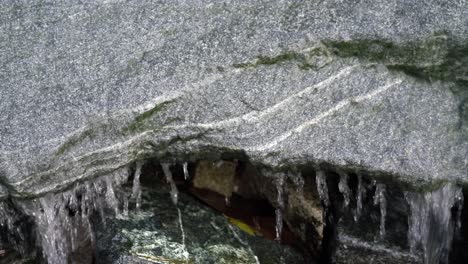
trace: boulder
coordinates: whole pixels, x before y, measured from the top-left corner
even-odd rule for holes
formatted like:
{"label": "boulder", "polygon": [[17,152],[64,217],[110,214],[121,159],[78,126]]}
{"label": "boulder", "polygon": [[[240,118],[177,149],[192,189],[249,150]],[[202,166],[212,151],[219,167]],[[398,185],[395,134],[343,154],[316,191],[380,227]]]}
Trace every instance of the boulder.
{"label": "boulder", "polygon": [[121,215],[116,218],[110,218],[106,220],[106,226],[100,225],[97,234],[98,243],[97,256],[98,263],[140,263],[144,264],[157,262],[166,263],[215,263],[232,264],[243,263],[247,264],[256,263],[274,264],[278,263],[303,263],[303,258],[299,252],[288,246],[282,246],[275,241],[266,240],[256,236],[249,235],[237,227],[229,224],[228,219],[182,193],[178,205],[173,205],[168,194],[168,188],[161,186],[151,189],[143,189],[142,209],[138,211],[131,211],[127,216]]}
{"label": "boulder", "polygon": [[[414,2],[404,0],[350,1],[301,1],[297,0],[253,2],[237,1],[96,1],[61,3],[49,0],[39,1],[25,0],[20,2],[6,1],[0,11],[0,189],[0,203],[10,205],[0,210],[2,223],[23,218],[33,223],[12,235],[10,227],[0,232],[10,244],[38,229],[42,247],[60,247],[60,255],[46,249],[45,259],[59,263],[68,252],[60,241],[82,239],[67,233],[71,220],[80,221],[87,234],[93,234],[90,220],[100,211],[118,211],[129,198],[120,188],[137,161],[153,159],[168,165],[221,160],[249,162],[266,177],[252,178],[251,191],[241,190],[267,199],[296,233],[310,239],[312,252],[321,246],[334,249],[333,240],[342,229],[367,242],[378,234],[387,210],[389,219],[398,219],[394,240],[409,232],[408,241],[390,245],[420,247],[433,246],[445,252],[423,257],[436,260],[447,259],[448,246],[432,245],[427,238],[420,245],[415,242],[419,233],[430,234],[434,227],[444,223],[444,241],[452,242],[455,218],[451,210],[458,211],[463,222],[461,186],[468,184],[468,2],[433,0]],[[371,216],[372,232],[350,230],[339,225],[367,212]],[[135,189],[131,198],[140,199],[139,180],[141,165],[133,177]],[[431,225],[408,224],[425,218],[428,210],[436,214]],[[228,196],[241,182],[235,182],[216,191]],[[350,175],[349,187],[340,184],[342,175]],[[408,190],[427,191],[427,195],[406,195]],[[85,240],[76,250],[87,250],[92,244]],[[390,188],[379,193],[377,184],[390,184]],[[345,256],[355,251],[340,245]],[[442,195],[446,207],[435,206]],[[341,207],[348,199],[352,205],[345,210]],[[305,181],[303,193],[297,190]],[[178,194],[171,189],[175,202]],[[355,244],[355,236],[348,239]]]}
{"label": "boulder", "polygon": [[234,191],[235,187],[236,163],[232,162],[224,161],[213,162],[207,161],[200,161],[197,165],[193,181],[193,186],[197,188],[210,190],[222,195],[229,199]]}
{"label": "boulder", "polygon": [[195,159],[224,152],[241,152],[254,162],[274,167],[305,163],[328,164],[342,168],[362,169],[377,174],[386,174],[411,184],[441,180],[466,182],[467,162],[467,110],[466,87],[468,6],[464,1],[427,1],[423,3],[409,3],[405,0],[336,2],[269,1],[260,3],[222,2],[158,2],[92,1],[85,3],[59,3],[55,1],[6,3],[0,14],[2,38],[0,97],[0,183],[15,197],[38,196],[65,188],[76,182],[107,173],[148,156],[179,160]]}

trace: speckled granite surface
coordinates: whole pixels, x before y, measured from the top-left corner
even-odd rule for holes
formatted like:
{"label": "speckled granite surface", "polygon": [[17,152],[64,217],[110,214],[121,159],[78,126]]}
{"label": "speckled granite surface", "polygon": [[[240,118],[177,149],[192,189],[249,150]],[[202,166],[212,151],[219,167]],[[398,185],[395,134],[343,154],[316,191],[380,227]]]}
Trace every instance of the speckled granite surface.
{"label": "speckled granite surface", "polygon": [[409,183],[445,179],[466,182],[468,157],[466,84],[468,19],[468,3],[464,1],[429,1],[409,3],[405,0],[379,1],[328,1],[280,1],[249,2],[241,1],[39,1],[4,2],[0,11],[0,183],[0,195],[33,196],[61,189],[79,180],[106,174],[135,160],[150,156],[177,160],[198,159],[202,153],[244,152],[250,160],[272,166],[311,163],[325,163],[342,168],[352,168],[391,175]]}

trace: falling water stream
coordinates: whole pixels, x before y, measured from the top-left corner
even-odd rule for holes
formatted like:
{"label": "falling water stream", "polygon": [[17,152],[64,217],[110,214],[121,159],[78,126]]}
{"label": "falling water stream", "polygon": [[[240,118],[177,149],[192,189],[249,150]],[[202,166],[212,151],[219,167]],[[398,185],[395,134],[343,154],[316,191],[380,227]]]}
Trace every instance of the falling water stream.
{"label": "falling water stream", "polygon": [[406,198],[410,206],[411,214],[409,218],[409,223],[408,240],[411,252],[416,253],[417,250],[422,250],[423,254],[424,264],[430,264],[449,263],[449,255],[455,230],[457,230],[458,221],[452,214],[452,208],[456,206],[460,212],[463,200],[462,189],[450,183],[438,189],[424,194],[418,193],[406,193]]}
{"label": "falling water stream", "polygon": [[184,178],[185,180],[189,180],[190,178],[188,170],[188,163],[186,162],[183,163],[183,168]]}
{"label": "falling water stream", "polygon": [[344,205],[346,208],[349,207],[351,199],[351,190],[348,183],[349,179],[348,175],[345,173],[340,173],[340,180],[338,185],[339,191],[343,194],[344,200]]}
{"label": "falling water stream", "polygon": [[[406,202],[409,204],[408,219],[408,229],[407,236],[410,254],[415,256],[419,256],[425,264],[448,264],[450,251],[454,237],[461,228],[461,215],[463,203],[463,199],[462,188],[450,183],[449,183],[436,190],[424,193],[410,192],[405,193]],[[373,205],[379,207],[380,215],[380,220],[379,233],[381,241],[385,241],[386,231],[386,220],[388,207],[387,202],[388,198],[385,184],[374,181],[372,185],[375,189],[373,200]],[[366,186],[363,181],[362,176],[358,175],[358,181],[356,193],[356,205],[354,215],[354,221],[358,221],[363,211]],[[327,194],[328,190],[325,179],[325,174],[321,171],[317,171],[317,182],[318,192],[325,206],[329,206],[330,202]],[[338,188],[343,197],[344,208],[349,206],[351,193],[348,183],[348,177],[341,172]],[[349,237],[345,234],[340,234],[341,241],[347,243],[354,241],[349,239],[343,239]]]}
{"label": "falling water stream", "polygon": [[374,205],[379,205],[380,211],[380,224],[379,233],[381,238],[383,239],[385,235],[386,231],[385,228],[385,224],[387,212],[387,203],[385,193],[385,186],[386,185],[378,183],[380,184],[376,184],[376,188],[375,192],[374,199],[373,198]]}
{"label": "falling water stream", "polygon": [[330,200],[328,192],[328,185],[327,185],[325,172],[322,170],[320,170],[316,172],[316,182],[320,198],[324,204],[325,208],[329,207],[330,205]]}
{"label": "falling water stream", "polygon": [[176,205],[177,205],[178,197],[178,192],[177,187],[173,179],[172,173],[170,170],[170,163],[162,163],[161,165],[163,169],[164,175],[165,173],[166,180],[170,185],[171,191],[170,191],[172,202]]}
{"label": "falling water stream", "polygon": [[54,264],[64,263],[74,251],[81,247],[89,246],[91,249],[95,242],[94,234],[91,222],[92,215],[97,212],[100,216],[101,221],[105,221],[104,215],[107,210],[110,214],[117,213],[120,211],[118,199],[116,196],[115,187],[127,181],[128,177],[127,169],[123,169],[97,179],[80,184],[71,189],[61,193],[50,193],[45,196],[36,199],[23,202],[20,205],[25,213],[33,217],[39,237],[44,259],[49,263]]}
{"label": "falling water stream", "polygon": [[361,215],[363,204],[364,187],[363,184],[362,177],[359,173],[358,178],[358,185],[356,195],[356,207],[354,216],[354,220],[356,223],[359,219]]}
{"label": "falling water stream", "polygon": [[[123,168],[111,174],[79,184],[61,193],[51,193],[39,198],[18,203],[22,211],[33,219],[44,259],[49,263],[54,264],[62,263],[81,248],[88,246],[92,248],[96,242],[92,226],[97,216],[104,226],[107,215],[128,215],[129,207],[129,195],[119,187],[128,180],[128,168]],[[406,192],[405,197],[408,207],[408,231],[407,236],[409,248],[408,255],[421,257],[425,264],[448,264],[452,241],[461,228],[461,215],[463,203],[462,188],[450,183],[436,190],[424,193]],[[343,196],[343,206],[353,219],[357,222],[362,215],[364,207],[369,206],[365,194],[372,189],[364,183],[362,176],[358,174],[356,190],[351,190],[349,183],[349,174],[340,173],[336,188]],[[285,179],[289,179],[296,185],[301,195],[304,181],[300,174],[282,173],[273,173],[273,182],[276,189],[276,199],[275,219],[276,239],[280,240],[283,229],[283,213],[285,209]],[[374,182],[372,186],[375,190],[371,203],[374,208],[379,207],[380,219],[379,229],[380,240],[372,243],[384,242],[390,232],[386,227],[389,208],[388,203],[390,199],[386,184]],[[329,191],[334,190],[327,183],[327,173],[323,170],[316,170],[317,191],[324,207],[334,206]],[[141,177],[143,162],[136,162],[131,197],[135,202],[135,209],[141,208]],[[170,167],[171,163],[160,163],[166,180],[169,185],[172,202],[177,206],[178,192]],[[5,208],[0,208],[0,226],[11,230],[15,228],[9,211]],[[360,245],[369,245],[356,238],[342,234],[343,241]],[[177,207],[179,225],[181,230],[182,240],[185,245],[185,233],[180,210]],[[182,163],[184,179],[189,180],[188,163]],[[378,246],[384,253],[387,248],[383,244]],[[17,227],[19,236],[25,237]],[[366,246],[369,250],[375,246]],[[356,203],[352,208],[350,203]]]}
{"label": "falling water stream", "polygon": [[277,200],[278,208],[275,209],[275,213],[276,225],[275,227],[276,235],[275,239],[279,241],[281,240],[281,236],[283,227],[283,221],[282,210],[284,210],[284,199],[283,195],[284,191],[284,181],[285,175],[282,173],[276,173],[275,176],[275,183],[277,191]]}
{"label": "falling water stream", "polygon": [[143,164],[141,161],[137,161],[139,162],[136,162],[136,168],[133,182],[132,193],[132,198],[135,199],[137,211],[141,206],[141,193],[142,195],[140,180],[141,172]]}

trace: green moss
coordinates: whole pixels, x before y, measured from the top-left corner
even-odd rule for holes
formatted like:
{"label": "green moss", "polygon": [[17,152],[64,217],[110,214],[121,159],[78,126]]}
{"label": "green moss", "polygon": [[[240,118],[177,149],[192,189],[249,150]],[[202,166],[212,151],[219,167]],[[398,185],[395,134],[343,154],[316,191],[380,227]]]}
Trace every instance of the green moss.
{"label": "green moss", "polygon": [[275,56],[265,56],[259,55],[254,61],[245,63],[234,64],[233,67],[238,68],[254,68],[263,65],[270,66],[288,62],[291,63],[295,63],[300,69],[304,70],[317,69],[324,65],[319,65],[311,61],[311,58],[316,57],[323,56],[328,57],[328,54],[320,48],[315,48],[308,51],[303,51],[299,52],[293,51],[287,51],[283,53],[279,54]]}
{"label": "green moss", "polygon": [[78,135],[74,136],[73,136],[62,144],[58,149],[55,154],[55,156],[60,156],[62,155],[70,149],[86,139],[87,138],[91,138],[95,136],[97,132],[91,129],[88,129]]}
{"label": "green moss", "polygon": [[385,57],[389,55],[389,51],[393,51],[395,47],[392,43],[379,40],[356,40],[347,42],[343,41],[332,41],[326,42],[327,46],[331,47],[334,54],[343,57],[364,57],[374,61],[379,60],[385,59]]}
{"label": "green moss", "polygon": [[258,57],[257,64],[260,65],[272,65],[287,61],[293,61],[291,60],[302,61],[304,57],[297,53],[293,52],[288,52],[273,57],[261,56]]}
{"label": "green moss", "polygon": [[253,62],[236,64],[232,65],[236,68],[251,68],[256,67],[260,65],[272,65],[277,64],[288,61],[292,61],[301,60],[300,55],[300,54],[293,52],[288,52],[275,56],[271,57],[263,56],[258,56],[256,60]]}
{"label": "green moss", "polygon": [[465,80],[468,76],[468,44],[459,44],[444,33],[437,33],[424,40],[402,43],[395,43],[385,40],[365,39],[361,39],[350,41],[326,41],[325,44],[331,51],[335,55],[341,57],[354,57],[385,65],[391,70],[400,71],[411,76],[429,81],[439,80],[444,81],[452,81],[456,83],[458,87],[465,87],[460,90],[466,90],[467,84]]}
{"label": "green moss", "polygon": [[436,34],[424,40],[402,43],[396,43],[385,40],[369,39],[358,39],[350,41],[325,41],[325,45],[331,49],[334,54],[343,57],[356,57],[365,58],[371,61],[380,62],[384,61],[387,63],[398,63],[398,62],[407,64],[424,63],[422,62],[436,64],[441,62],[447,55],[449,51],[449,43],[451,43],[447,35],[441,34]]}
{"label": "green moss", "polygon": [[126,133],[135,131],[139,131],[145,128],[145,125],[146,121],[152,117],[159,112],[160,112],[166,108],[169,104],[173,102],[171,99],[170,101],[166,101],[156,105],[152,108],[142,113],[135,117],[134,121],[129,124],[128,126],[123,129],[123,132]]}

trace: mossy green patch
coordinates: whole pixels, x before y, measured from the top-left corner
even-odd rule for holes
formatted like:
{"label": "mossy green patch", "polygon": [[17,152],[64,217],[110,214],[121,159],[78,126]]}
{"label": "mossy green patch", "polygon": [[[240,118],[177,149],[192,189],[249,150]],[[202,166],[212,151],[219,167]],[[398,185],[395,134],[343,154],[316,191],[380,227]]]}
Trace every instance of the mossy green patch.
{"label": "mossy green patch", "polygon": [[379,39],[358,39],[350,41],[325,41],[325,45],[330,48],[333,53],[341,57],[355,57],[364,58],[376,62],[385,62],[385,64],[421,64],[425,63],[430,65],[442,63],[448,55],[451,41],[447,35],[441,34],[436,34],[424,40],[401,43],[395,43],[390,41]]}
{"label": "mossy green patch", "polygon": [[152,117],[166,108],[169,104],[173,102],[172,100],[168,101],[167,101],[157,104],[152,108],[136,116],[134,120],[127,126],[122,130],[125,133],[136,131],[140,131],[146,127],[145,125],[146,121]]}
{"label": "mossy green patch", "polygon": [[286,52],[272,57],[262,56],[258,56],[256,60],[253,62],[234,64],[233,66],[237,68],[250,68],[255,67],[261,65],[272,65],[277,64],[288,61],[302,61],[304,57],[300,54],[295,52]]}
{"label": "mossy green patch", "polygon": [[460,43],[451,39],[446,33],[437,33],[423,40],[401,43],[395,43],[385,40],[365,39],[361,39],[349,41],[327,41],[324,43],[331,51],[335,55],[341,57],[355,57],[373,62],[384,64],[389,69],[403,72],[411,76],[429,81],[439,80],[442,81],[450,81],[456,83],[458,88],[455,88],[454,93],[459,94],[464,92],[468,86],[466,81],[468,78],[468,43]]}
{"label": "mossy green patch", "polygon": [[[271,66],[283,63],[295,63],[300,69],[305,70],[316,70],[324,66],[330,62],[330,57],[327,51],[319,47],[316,47],[311,49],[300,51],[287,51],[274,56],[265,56],[261,55],[251,62],[242,63],[234,64],[233,67],[236,68],[255,68],[261,65]],[[319,58],[325,58],[324,60],[320,60]]]}
{"label": "mossy green patch", "polygon": [[94,135],[94,132],[91,130],[86,130],[83,132],[76,136],[72,136],[69,140],[65,141],[58,149],[56,152],[55,156],[60,156],[62,155],[71,148],[81,142],[85,139]]}

